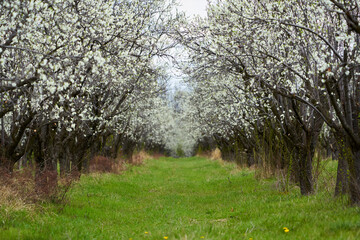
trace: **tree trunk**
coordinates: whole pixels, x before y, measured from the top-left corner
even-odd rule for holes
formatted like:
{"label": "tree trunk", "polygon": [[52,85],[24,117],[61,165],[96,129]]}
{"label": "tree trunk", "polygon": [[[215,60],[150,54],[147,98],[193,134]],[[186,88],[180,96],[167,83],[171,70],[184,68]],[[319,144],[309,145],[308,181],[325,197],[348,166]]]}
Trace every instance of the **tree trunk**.
{"label": "tree trunk", "polygon": [[337,174],[335,190],[335,196],[337,196],[348,193],[348,181],[349,177],[348,172],[348,165],[347,158],[346,160],[344,155],[343,157],[341,153],[340,156],[338,158],[338,163]]}
{"label": "tree trunk", "polygon": [[253,157],[254,152],[253,154],[253,149],[248,149],[246,152],[247,157],[247,161],[248,167],[250,167],[255,164],[254,155]]}
{"label": "tree trunk", "polygon": [[47,197],[53,197],[55,192],[57,191],[57,170],[56,157],[54,157],[52,149],[53,139],[49,130],[49,126],[44,125],[35,133],[34,140],[33,151],[36,164],[35,180],[35,184],[36,192],[40,195]]}
{"label": "tree trunk", "polygon": [[351,151],[349,147],[344,145],[344,141],[346,141],[347,140],[342,137],[338,137],[337,143],[333,145],[333,148],[336,149],[336,157],[338,161],[337,176],[335,190],[335,196],[338,196],[342,194],[346,194],[349,193],[349,168],[348,161],[349,163],[349,158],[351,158]]}
{"label": "tree trunk", "polygon": [[69,154],[65,151],[67,151],[67,149],[63,149],[64,152],[59,154],[60,173],[60,176],[63,177],[68,174],[70,173],[70,167]]}
{"label": "tree trunk", "polygon": [[300,159],[299,160],[299,179],[301,194],[304,195],[309,195],[313,193],[313,183],[312,168],[312,164],[313,154],[309,151],[302,151],[299,155]]}
{"label": "tree trunk", "polygon": [[132,156],[136,146],[135,144],[136,143],[129,139],[124,139],[122,146],[122,154],[123,154],[125,158],[129,159],[130,161],[132,160]]}
{"label": "tree trunk", "polygon": [[41,147],[41,140],[39,134],[40,133],[36,133],[33,140],[33,153],[36,164],[35,179],[35,188],[37,193],[39,194],[43,194],[45,190],[46,184],[45,180],[43,176],[45,168],[45,159],[44,159]]}
{"label": "tree trunk", "polygon": [[118,133],[114,138],[114,140],[112,148],[112,152],[111,157],[115,159],[118,157],[118,151],[120,147],[121,143],[121,137]]}
{"label": "tree trunk", "polygon": [[351,149],[352,157],[349,162],[349,168],[350,176],[349,183],[350,199],[352,203],[356,205],[360,205],[360,147],[356,146]]}
{"label": "tree trunk", "polygon": [[314,183],[314,181],[312,173],[312,165],[313,159],[315,152],[316,145],[319,134],[319,132],[316,132],[313,131],[305,133],[303,146],[300,148],[299,155],[300,159],[299,160],[299,178],[301,194],[304,195],[309,195],[313,193],[314,191],[313,187]]}

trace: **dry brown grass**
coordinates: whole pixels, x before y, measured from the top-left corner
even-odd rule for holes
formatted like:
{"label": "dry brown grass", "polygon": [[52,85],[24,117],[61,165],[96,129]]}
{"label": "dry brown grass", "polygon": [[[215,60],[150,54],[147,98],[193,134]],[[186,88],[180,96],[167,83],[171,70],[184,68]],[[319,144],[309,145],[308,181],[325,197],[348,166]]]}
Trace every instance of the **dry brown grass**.
{"label": "dry brown grass", "polygon": [[124,160],[120,158],[116,159],[109,158],[109,157],[100,156],[96,156],[90,161],[89,168],[89,172],[92,173],[112,173],[119,174],[125,170],[126,170],[125,164]]}
{"label": "dry brown grass", "polygon": [[219,148],[215,148],[214,150],[208,151],[202,151],[201,153],[197,153],[196,156],[199,157],[209,158],[213,160],[218,160],[222,161],[222,159],[221,152]]}
{"label": "dry brown grass", "polygon": [[113,172],[117,174],[121,174],[122,172],[126,170],[126,168],[125,161],[124,161],[120,159],[118,160],[117,160],[115,164],[113,166]]}
{"label": "dry brown grass", "polygon": [[152,155],[149,154],[143,150],[140,151],[140,152],[133,154],[131,161],[131,164],[135,165],[139,165],[143,164],[144,160],[151,159],[153,158]]}
{"label": "dry brown grass", "polygon": [[211,152],[213,151],[203,151],[200,153],[198,153],[194,156],[198,157],[209,158],[211,158]]}
{"label": "dry brown grass", "polygon": [[0,205],[6,209],[21,210],[30,210],[35,208],[35,206],[40,206],[36,203],[47,201],[62,203],[66,203],[66,194],[70,188],[74,180],[78,179],[78,177],[74,175],[69,175],[63,178],[58,178],[56,171],[44,171],[42,174],[35,177],[35,170],[29,167],[27,167],[20,170],[15,171],[10,175],[3,171],[0,175]]}
{"label": "dry brown grass", "polygon": [[10,186],[0,186],[0,200],[1,206],[5,208],[5,209],[9,209],[17,211],[20,210],[30,210],[34,208],[34,204],[32,202],[28,201],[27,197],[22,194],[21,194]]}
{"label": "dry brown grass", "polygon": [[[89,172],[92,173],[112,173],[119,174],[126,170],[126,163],[127,161],[121,157],[119,157],[116,159],[112,159],[107,157],[101,156],[95,156],[90,162],[89,168]],[[158,154],[150,154],[143,150],[141,150],[141,151],[134,154],[132,156],[129,162],[132,165],[139,165],[143,164],[144,160],[148,159],[152,159],[161,157],[164,155]]]}
{"label": "dry brown grass", "polygon": [[221,152],[219,148],[214,149],[211,153],[210,158],[213,160],[221,160],[222,162],[222,157]]}
{"label": "dry brown grass", "polygon": [[[61,203],[66,203],[66,194],[74,181],[79,179],[81,173],[75,172],[61,178],[57,175],[56,171],[44,171],[40,177],[35,178],[35,169],[28,167],[18,171],[15,171],[11,174],[7,174],[6,171],[0,171],[0,206],[6,209],[21,210],[25,209],[30,210],[36,207],[38,202],[49,201]],[[112,159],[101,156],[96,156],[90,161],[89,170],[92,174],[112,173],[119,174],[126,170],[125,160],[120,158],[116,159]],[[151,155],[144,151],[140,151],[132,156],[131,163],[133,165],[141,165],[146,159],[157,158],[164,156],[159,154]]]}
{"label": "dry brown grass", "polygon": [[31,172],[33,170],[27,168],[20,171],[15,171],[12,175],[8,174],[4,171],[1,172],[0,183],[0,202],[2,206],[8,209],[20,210],[25,209],[30,209],[34,207],[34,203],[38,198],[38,197],[35,191],[35,182]]}

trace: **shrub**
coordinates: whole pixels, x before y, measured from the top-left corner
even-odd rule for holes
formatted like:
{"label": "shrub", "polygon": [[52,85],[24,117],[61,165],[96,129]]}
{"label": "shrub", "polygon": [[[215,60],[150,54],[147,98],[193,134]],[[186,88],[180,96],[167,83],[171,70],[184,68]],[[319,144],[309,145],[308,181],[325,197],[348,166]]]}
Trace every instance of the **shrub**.
{"label": "shrub", "polygon": [[116,160],[108,157],[100,156],[95,156],[90,162],[89,167],[89,171],[92,173],[119,173],[125,170],[124,163],[124,162],[118,159]]}
{"label": "shrub", "polygon": [[132,158],[132,162],[130,162],[134,165],[139,165],[143,164],[143,162],[144,160],[152,158],[152,156],[151,156],[146,152],[142,150],[140,152],[133,154]]}
{"label": "shrub", "polygon": [[48,201],[59,203],[65,203],[67,193],[69,190],[72,184],[79,177],[75,174],[70,174],[62,178],[58,178],[57,171],[45,170],[44,171],[35,173],[35,169],[30,167],[26,167],[16,171],[11,174],[7,174],[4,172],[0,172],[0,201],[1,205],[8,208],[17,209],[29,208],[35,204],[33,203]]}

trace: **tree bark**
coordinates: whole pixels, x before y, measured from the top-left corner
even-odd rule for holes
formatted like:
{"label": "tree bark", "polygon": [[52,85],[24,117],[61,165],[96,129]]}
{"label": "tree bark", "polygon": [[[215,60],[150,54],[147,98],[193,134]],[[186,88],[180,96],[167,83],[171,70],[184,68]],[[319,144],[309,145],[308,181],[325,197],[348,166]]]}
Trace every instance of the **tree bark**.
{"label": "tree bark", "polygon": [[349,168],[348,161],[349,163],[349,158],[351,158],[351,151],[349,147],[348,148],[348,143],[346,144],[347,139],[342,135],[340,137],[340,135],[336,137],[337,139],[336,143],[332,147],[336,149],[336,158],[338,161],[337,174],[335,190],[335,196],[339,196],[340,195],[349,193]]}
{"label": "tree bark", "polygon": [[349,179],[350,199],[352,203],[356,205],[360,205],[360,147],[356,146],[353,146],[351,150],[352,158],[350,158],[349,165],[350,179]]}
{"label": "tree bark", "polygon": [[310,151],[302,151],[299,155],[300,159],[299,160],[299,179],[301,194],[304,195],[308,195],[312,194],[314,190],[313,187],[312,165],[313,156],[314,154]]}

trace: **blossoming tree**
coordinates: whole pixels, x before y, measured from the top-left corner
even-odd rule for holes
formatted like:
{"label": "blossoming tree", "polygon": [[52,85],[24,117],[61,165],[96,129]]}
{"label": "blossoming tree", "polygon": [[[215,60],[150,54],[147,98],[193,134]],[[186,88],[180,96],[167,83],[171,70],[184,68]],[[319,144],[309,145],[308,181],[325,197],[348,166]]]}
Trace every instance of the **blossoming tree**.
{"label": "blossoming tree", "polygon": [[[0,32],[3,37],[0,42],[1,144],[2,157],[1,166],[11,172],[15,163],[24,158],[33,156],[37,164],[39,174],[46,169],[54,170],[59,161],[61,173],[76,169],[81,171],[90,156],[102,151],[103,144],[109,136],[123,140],[136,132],[131,123],[138,116],[135,107],[159,97],[163,87],[160,80],[164,78],[163,70],[154,64],[155,57],[162,57],[171,46],[164,35],[177,20],[171,13],[172,3],[165,1],[146,1],[142,0],[130,1],[54,1],[32,0],[30,1],[2,1],[0,13]],[[156,108],[158,104],[150,107]]]}
{"label": "blossoming tree", "polygon": [[[313,191],[312,160],[318,138],[324,123],[343,141],[343,149],[350,149],[346,162],[350,169],[349,184],[351,198],[354,203],[358,203],[360,199],[358,165],[359,108],[358,53],[358,5],[357,1],[250,1],[227,0],[225,1],[212,1],[208,11],[208,19],[196,22],[179,29],[175,37],[189,49],[189,64],[186,68],[196,88],[203,92],[205,97],[196,98],[203,106],[201,119],[208,122],[210,115],[218,125],[211,124],[222,136],[235,137],[240,134],[233,130],[239,128],[246,133],[251,133],[251,129],[255,129],[256,135],[264,135],[277,141],[281,140],[286,147],[286,151],[294,161],[286,164],[291,164],[299,181],[302,194],[309,194]],[[268,145],[272,141],[267,141],[266,151],[275,146]],[[241,139],[251,145],[254,140]],[[215,112],[220,110],[228,109],[220,115]],[[226,130],[226,126],[232,125],[231,130]],[[270,128],[275,135],[268,134]],[[233,104],[237,102],[241,103],[237,107]],[[236,121],[232,124],[234,117]]]}

